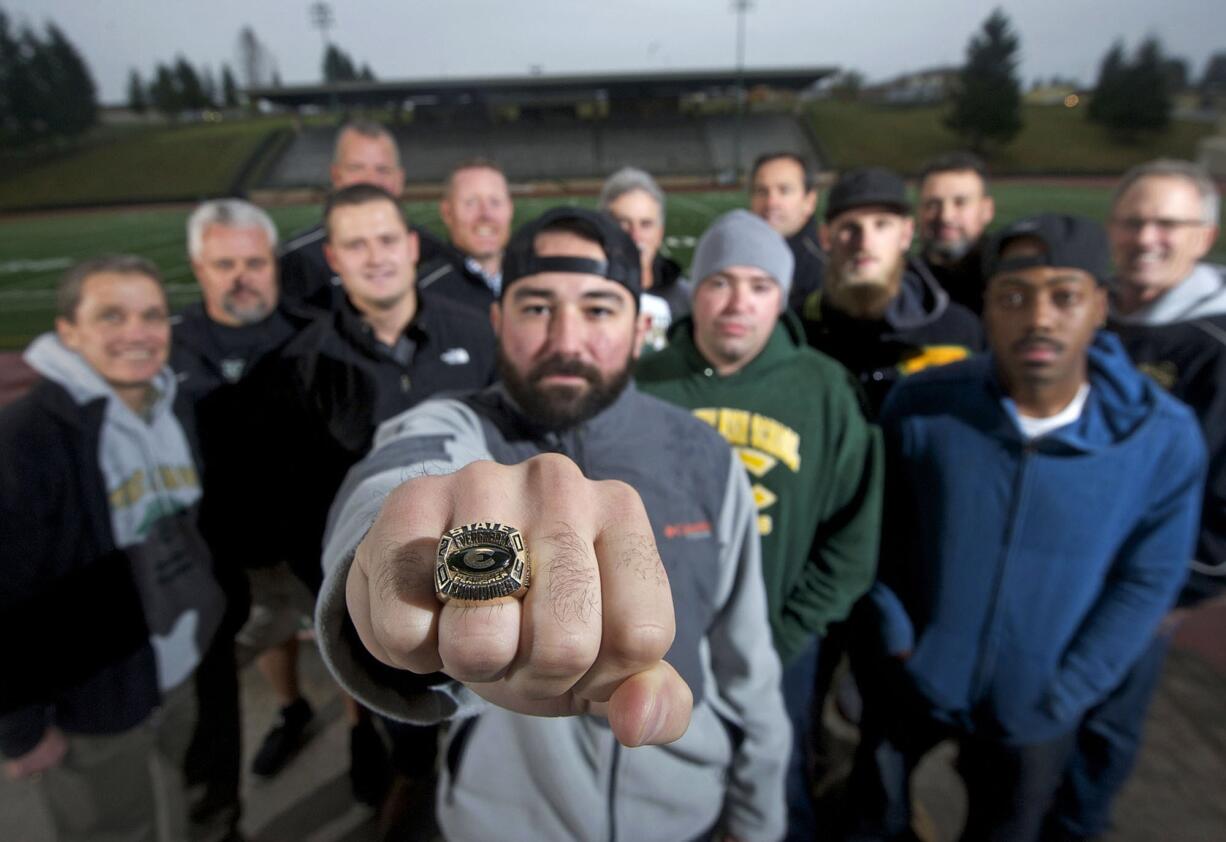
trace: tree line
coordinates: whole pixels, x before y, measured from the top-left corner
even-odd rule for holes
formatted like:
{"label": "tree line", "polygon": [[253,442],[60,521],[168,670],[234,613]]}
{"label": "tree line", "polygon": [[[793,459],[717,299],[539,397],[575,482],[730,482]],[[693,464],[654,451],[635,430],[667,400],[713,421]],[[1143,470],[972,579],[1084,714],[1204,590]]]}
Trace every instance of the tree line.
{"label": "tree line", "polygon": [[143,114],[152,109],[172,119],[184,112],[221,108],[233,108],[239,105],[239,88],[233,73],[228,65],[223,65],[219,81],[214,76],[210,68],[204,65],[198,72],[183,56],[177,56],[171,64],[158,63],[148,80],[143,79],[136,69],[130,70],[127,85],[127,104],[134,113]]}
{"label": "tree line", "polygon": [[[951,95],[951,105],[944,124],[980,152],[1009,144],[1023,128],[1021,83],[1017,71],[1020,40],[1004,12],[997,8],[970,40]],[[1130,56],[1122,40],[1115,43],[1102,60],[1095,85],[1085,110],[1086,118],[1104,127],[1111,136],[1121,141],[1135,140],[1140,134],[1164,131],[1170,124],[1174,95],[1190,86],[1186,61],[1165,55],[1158,39],[1151,37],[1141,42]],[[1226,90],[1226,53],[1218,53],[1210,61],[1199,89],[1206,95]]]}
{"label": "tree line", "polygon": [[70,140],[82,135],[97,123],[97,89],[87,66],[77,50],[60,29],[53,24],[47,24],[41,32],[28,27],[15,31],[7,15],[0,9],[0,145],[16,148],[54,141]]}

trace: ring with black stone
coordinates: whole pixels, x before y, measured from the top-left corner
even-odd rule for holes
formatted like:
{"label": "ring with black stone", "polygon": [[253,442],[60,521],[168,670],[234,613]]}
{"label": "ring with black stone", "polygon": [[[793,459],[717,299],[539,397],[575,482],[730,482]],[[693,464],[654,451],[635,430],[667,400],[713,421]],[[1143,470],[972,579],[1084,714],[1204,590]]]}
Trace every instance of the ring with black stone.
{"label": "ring with black stone", "polygon": [[445,532],[439,542],[435,574],[436,595],[443,603],[453,599],[478,602],[507,597],[522,597],[529,585],[531,565],[521,533],[513,527],[493,522],[479,522],[456,527]]}

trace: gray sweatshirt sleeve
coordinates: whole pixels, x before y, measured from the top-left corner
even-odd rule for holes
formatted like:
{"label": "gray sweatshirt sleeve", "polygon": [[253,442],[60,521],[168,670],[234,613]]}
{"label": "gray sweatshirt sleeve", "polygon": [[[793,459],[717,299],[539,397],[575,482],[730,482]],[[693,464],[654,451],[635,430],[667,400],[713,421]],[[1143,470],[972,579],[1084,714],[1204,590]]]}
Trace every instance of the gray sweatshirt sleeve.
{"label": "gray sweatshirt sleeve", "polygon": [[349,472],[330,510],[324,541],[323,560],[324,579],[317,602],[315,619],[318,645],[326,665],[343,688],[366,707],[396,719],[428,724],[477,712],[484,702],[460,684],[449,680],[437,685],[415,687],[412,693],[386,679],[391,669],[377,662],[364,651],[349,622],[346,603],[346,582],[355,551],[381,510],[385,498],[394,488],[416,477],[451,473],[474,461],[490,459],[480,421],[470,408],[454,400],[428,401],[384,423],[377,432],[372,452]]}
{"label": "gray sweatshirt sleeve", "polygon": [[781,667],[774,647],[769,623],[756,520],[757,512],[748,481],[735,452],[718,529],[722,578],[717,596],[721,608],[708,634],[715,691],[710,701],[720,714],[741,729],[745,735],[731,764],[723,819],[726,832],[744,840],[769,840],[781,838],[786,828],[785,775],[791,741],[791,730],[780,689]]}

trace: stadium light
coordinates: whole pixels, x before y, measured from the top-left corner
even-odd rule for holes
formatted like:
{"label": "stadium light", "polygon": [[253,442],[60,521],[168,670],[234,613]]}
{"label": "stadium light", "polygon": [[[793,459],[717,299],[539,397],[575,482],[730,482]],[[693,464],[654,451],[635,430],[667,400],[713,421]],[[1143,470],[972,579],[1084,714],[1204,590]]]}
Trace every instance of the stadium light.
{"label": "stadium light", "polygon": [[329,45],[328,31],[334,24],[335,19],[330,5],[322,1],[310,4],[309,9],[312,25],[321,32],[325,54]]}
{"label": "stadium light", "polygon": [[744,73],[746,13],[753,8],[754,0],[732,0],[731,9],[737,14],[736,65],[736,114],[734,130],[733,179],[738,185],[741,179],[742,161],[742,135],[746,95],[745,90]]}

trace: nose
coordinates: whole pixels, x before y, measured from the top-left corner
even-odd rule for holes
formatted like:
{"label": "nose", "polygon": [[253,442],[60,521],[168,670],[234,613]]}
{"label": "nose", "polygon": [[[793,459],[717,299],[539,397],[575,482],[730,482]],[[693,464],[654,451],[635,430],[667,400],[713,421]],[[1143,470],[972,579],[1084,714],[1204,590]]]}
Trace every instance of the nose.
{"label": "nose", "polygon": [[578,355],[582,348],[583,330],[582,316],[575,308],[568,306],[559,306],[552,312],[549,329],[549,353],[554,354],[560,354],[568,356]]}
{"label": "nose", "polygon": [[1151,220],[1143,220],[1136,232],[1136,241],[1143,246],[1148,246],[1156,244],[1161,240],[1161,230],[1159,225],[1155,222]]}
{"label": "nose", "polygon": [[1053,326],[1057,310],[1049,295],[1039,294],[1034,296],[1030,309],[1029,316],[1030,327],[1037,329],[1048,330]]}

